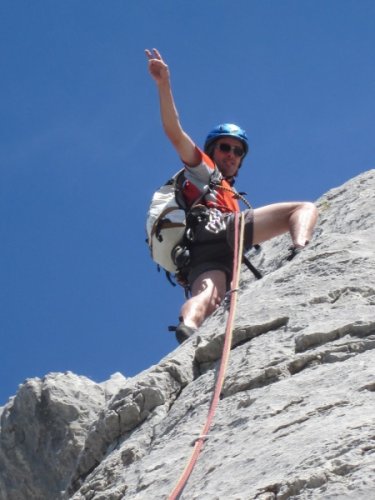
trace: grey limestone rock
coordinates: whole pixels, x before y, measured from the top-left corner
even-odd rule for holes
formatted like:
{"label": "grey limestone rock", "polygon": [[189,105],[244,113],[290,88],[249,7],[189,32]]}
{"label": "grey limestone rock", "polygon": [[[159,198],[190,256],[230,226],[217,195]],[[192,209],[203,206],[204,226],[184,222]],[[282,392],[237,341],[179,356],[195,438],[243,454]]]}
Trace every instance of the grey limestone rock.
{"label": "grey limestone rock", "polygon": [[[371,170],[326,193],[318,202],[320,218],[314,237],[308,247],[289,262],[286,258],[290,242],[288,234],[264,244],[261,251],[252,256],[253,262],[265,272],[264,279],[257,281],[243,270],[230,361],[214,422],[196,466],[181,495],[185,499],[281,500],[288,499],[375,499],[375,170]],[[165,499],[170,494],[185,466],[207,417],[223,346],[227,310],[222,306],[200,329],[198,333],[153,367],[128,380],[119,373],[101,385],[72,374],[50,374],[42,380],[28,380],[2,410],[0,437],[0,499],[5,500],[78,500]]]}
{"label": "grey limestone rock", "polygon": [[95,421],[105,402],[105,394],[99,385],[84,377],[80,377],[71,373],[52,373],[41,379],[30,379],[23,384],[16,395],[4,408],[1,418],[0,451],[0,498],[12,500],[59,498],[70,478],[81,450],[84,446],[90,424]]}

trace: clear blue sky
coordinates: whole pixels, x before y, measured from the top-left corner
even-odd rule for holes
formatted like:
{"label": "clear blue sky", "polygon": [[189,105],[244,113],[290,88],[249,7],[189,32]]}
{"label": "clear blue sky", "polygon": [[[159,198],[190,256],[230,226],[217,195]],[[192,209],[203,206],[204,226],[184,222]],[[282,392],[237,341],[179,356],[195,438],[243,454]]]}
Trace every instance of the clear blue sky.
{"label": "clear blue sky", "polygon": [[375,2],[371,0],[155,0],[55,0],[2,0],[0,7],[1,120],[0,125],[0,232],[1,312],[0,404],[4,404],[26,378],[44,375],[52,371],[72,371],[101,382],[118,370],[129,377],[152,365],[177,346],[173,334],[167,332],[168,324],[175,324],[183,297],[183,289],[173,289],[152,263],[145,242],[145,215],[152,192],[180,167],[179,160],[161,131],[156,88],[148,74],[144,48],[158,47],[170,67],[174,91],[183,126],[200,145],[209,129],[226,120],[240,124],[250,136],[251,153],[244,163],[237,185],[255,206],[295,199],[315,200],[327,190],[375,166],[374,120],[375,116]]}

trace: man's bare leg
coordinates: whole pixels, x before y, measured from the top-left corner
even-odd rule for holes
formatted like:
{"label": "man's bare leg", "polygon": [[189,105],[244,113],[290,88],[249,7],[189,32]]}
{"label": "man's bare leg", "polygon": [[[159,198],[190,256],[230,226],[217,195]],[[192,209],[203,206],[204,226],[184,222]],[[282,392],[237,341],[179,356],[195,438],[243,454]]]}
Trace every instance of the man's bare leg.
{"label": "man's bare leg", "polygon": [[293,244],[297,249],[305,246],[307,242],[311,240],[312,235],[318,216],[318,211],[314,204],[309,202],[291,202],[289,203],[278,203],[255,209],[254,212],[254,226],[253,243],[258,244],[289,231],[292,239]]}
{"label": "man's bare leg", "polygon": [[207,317],[213,313],[221,303],[224,298],[226,291],[226,275],[223,271],[217,270],[213,270],[201,274],[194,282],[192,286],[192,297],[186,301],[181,310],[181,316],[185,325],[195,329],[199,327]]}
{"label": "man's bare leg", "polygon": [[[314,204],[307,202],[291,202],[274,204],[259,208],[254,210],[254,223],[253,244],[258,244],[289,231],[292,239],[293,245],[297,248],[303,248],[310,241],[318,216],[318,211]],[[226,291],[226,275],[223,271],[215,270],[204,273],[197,278],[192,286],[192,297],[182,306],[181,313],[183,324],[192,329],[198,328],[208,316],[214,312],[224,299]]]}

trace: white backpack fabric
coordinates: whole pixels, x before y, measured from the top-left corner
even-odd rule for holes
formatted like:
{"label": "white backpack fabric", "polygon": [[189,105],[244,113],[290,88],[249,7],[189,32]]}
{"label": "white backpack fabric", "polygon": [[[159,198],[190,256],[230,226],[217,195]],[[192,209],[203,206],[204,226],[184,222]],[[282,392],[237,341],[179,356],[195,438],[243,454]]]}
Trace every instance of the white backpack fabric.
{"label": "white backpack fabric", "polygon": [[184,168],[178,172],[165,184],[158,189],[154,194],[148,211],[146,224],[147,242],[150,249],[152,259],[159,265],[167,271],[171,273],[177,272],[177,268],[172,259],[172,252],[176,245],[180,243],[183,239],[186,227],[186,215],[183,197],[178,195],[181,187],[184,176]]}

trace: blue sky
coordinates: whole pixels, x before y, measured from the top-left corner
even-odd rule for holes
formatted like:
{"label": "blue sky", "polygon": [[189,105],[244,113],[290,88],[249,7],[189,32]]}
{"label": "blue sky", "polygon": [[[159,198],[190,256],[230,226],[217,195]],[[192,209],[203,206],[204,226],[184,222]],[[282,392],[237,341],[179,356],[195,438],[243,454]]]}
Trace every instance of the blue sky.
{"label": "blue sky", "polygon": [[148,74],[144,48],[158,47],[170,67],[175,97],[184,129],[201,145],[208,131],[220,122],[236,122],[249,134],[251,154],[246,158],[237,185],[255,206],[296,199],[315,200],[328,190],[375,165],[374,117],[375,113],[374,87],[375,7],[374,0],[191,0],[63,0],[2,0],[0,4],[0,111],[0,233],[1,313],[0,405],[4,404],[26,378],[69,370],[99,382],[118,371],[129,377],[154,364],[178,345],[166,326],[176,323],[184,291],[172,288],[150,260],[145,241],[145,216],[152,192],[180,167],[179,159],[161,132],[156,88]]}

